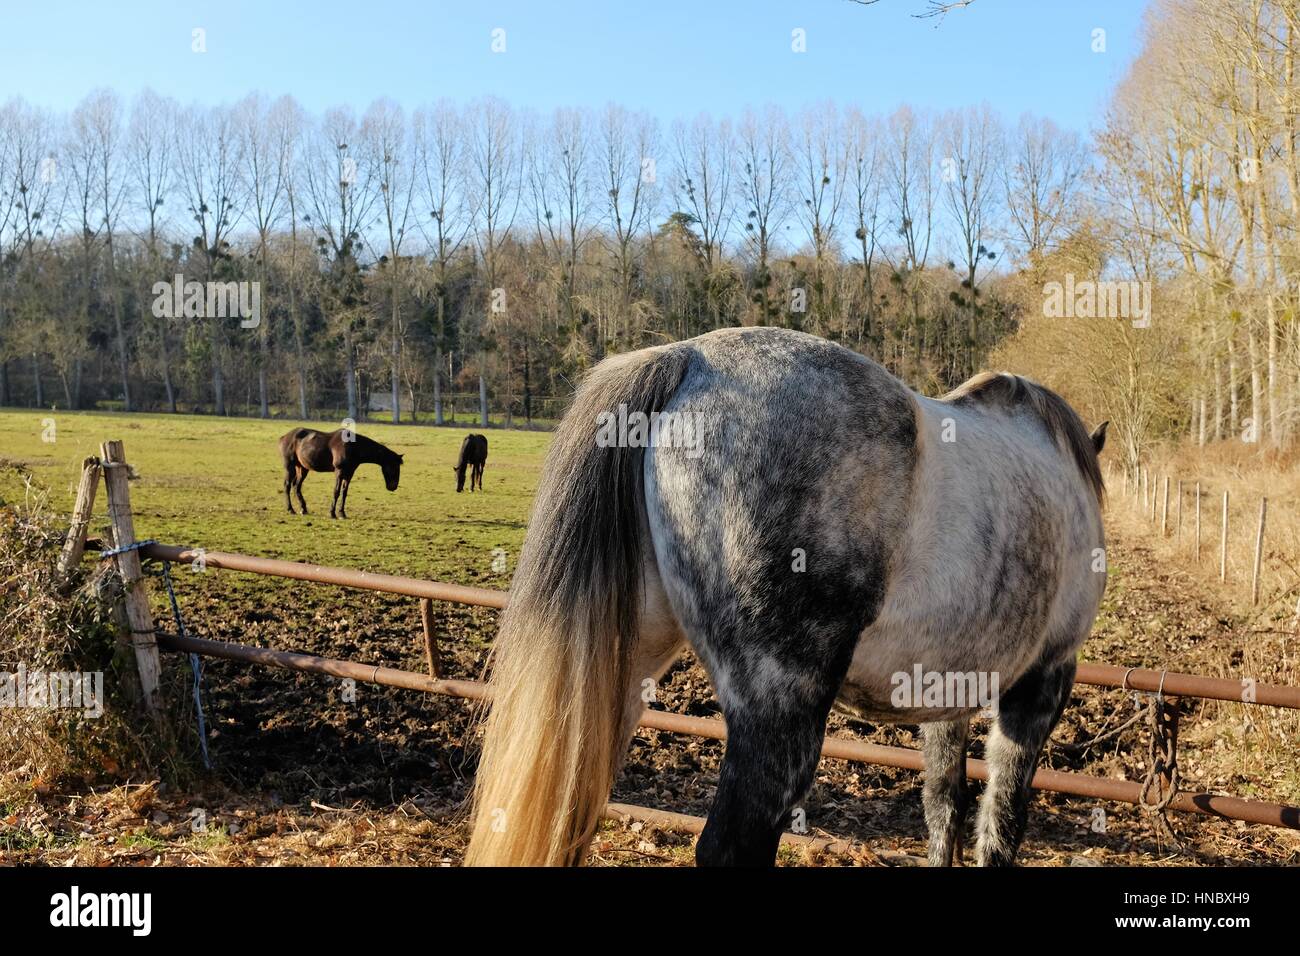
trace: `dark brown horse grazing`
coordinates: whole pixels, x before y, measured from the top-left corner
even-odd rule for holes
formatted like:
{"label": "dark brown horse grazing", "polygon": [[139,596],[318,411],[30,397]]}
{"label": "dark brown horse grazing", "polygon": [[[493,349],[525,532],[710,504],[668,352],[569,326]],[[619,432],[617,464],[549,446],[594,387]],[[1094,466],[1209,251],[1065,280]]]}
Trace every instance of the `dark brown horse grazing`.
{"label": "dark brown horse grazing", "polygon": [[479,490],[482,491],[482,476],[488,450],[487,438],[483,435],[470,433],[464,440],[461,447],[458,464],[451,469],[457,473],[457,493],[461,492],[464,488],[467,465],[472,467],[470,478],[470,491],[473,492],[476,481]]}
{"label": "dark brown horse grazing", "polygon": [[336,479],[330,516],[346,518],[346,498],[351,479],[359,466],[368,462],[381,465],[387,491],[397,490],[403,457],[377,442],[345,428],[328,433],[308,428],[295,428],[280,439],[280,449],[286,473],[284,489],[288,511],[295,514],[290,496],[291,486],[296,493],[303,515],[309,512],[301,491],[302,485],[309,471],[334,472]]}

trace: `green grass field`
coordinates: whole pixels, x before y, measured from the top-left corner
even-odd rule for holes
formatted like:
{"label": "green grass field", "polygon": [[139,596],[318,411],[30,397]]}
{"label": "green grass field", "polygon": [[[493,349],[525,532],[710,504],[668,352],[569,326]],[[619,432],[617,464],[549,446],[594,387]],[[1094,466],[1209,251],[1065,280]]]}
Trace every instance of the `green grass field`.
{"label": "green grass field", "polygon": [[[467,429],[361,424],[357,430],[405,455],[399,490],[386,492],[378,466],[364,465],[351,483],[347,521],[328,518],[334,476],[313,472],[302,488],[312,514],[288,515],[282,490],[283,474],[277,439],[299,422],[144,414],[50,412],[0,409],[0,504],[26,493],[19,465],[31,472],[35,484],[48,489],[50,506],[62,514],[72,509],[81,461],[108,439],[122,439],[128,460],[140,477],[130,485],[137,536],[178,544],[505,588],[518,553],[549,433],[491,430],[483,493],[456,493],[452,467]],[[93,527],[102,533],[107,524],[102,487]],[[508,571],[493,572],[493,551],[506,550]],[[43,440],[49,418],[53,418],[53,441]],[[338,424],[311,422],[306,424],[329,431]]]}

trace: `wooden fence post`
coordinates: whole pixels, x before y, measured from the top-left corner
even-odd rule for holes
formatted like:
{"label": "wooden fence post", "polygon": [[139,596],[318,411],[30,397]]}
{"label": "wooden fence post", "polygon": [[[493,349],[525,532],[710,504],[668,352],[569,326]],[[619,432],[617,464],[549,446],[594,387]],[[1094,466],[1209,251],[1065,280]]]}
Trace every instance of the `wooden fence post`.
{"label": "wooden fence post", "polygon": [[1170,479],[1166,474],[1163,481],[1163,501],[1161,513],[1161,537],[1164,538],[1167,533],[1167,526],[1169,499],[1169,493]]}
{"label": "wooden fence post", "polygon": [[1195,485],[1195,541],[1194,554],[1196,563],[1199,563],[1201,550],[1201,486],[1198,480]]}
{"label": "wooden fence post", "polygon": [[1181,528],[1183,504],[1183,483],[1180,478],[1177,482],[1176,530],[1176,540],[1181,540]]}
{"label": "wooden fence post", "polygon": [[81,477],[68,534],[59,558],[58,569],[60,577],[66,579],[79,564],[84,553],[86,535],[91,519],[100,476],[99,460],[92,456],[83,460]]}
{"label": "wooden fence post", "polygon": [[1252,605],[1259,605],[1260,582],[1267,504],[1267,496],[1261,498],[1254,557],[1252,580]]}
{"label": "wooden fence post", "polygon": [[[130,549],[119,553],[114,557],[124,590],[124,605],[140,678],[142,695],[146,709],[157,717],[159,713],[159,692],[161,669],[146,586],[138,550]],[[113,527],[114,548],[122,548],[136,542],[129,496],[128,471],[122,441],[103,442],[101,456],[108,502],[108,514]]]}
{"label": "wooden fence post", "polygon": [[1223,493],[1222,506],[1220,580],[1226,582],[1227,562],[1228,523],[1229,517],[1229,492],[1226,488]]}
{"label": "wooden fence post", "polygon": [[440,680],[442,676],[440,656],[437,639],[434,629],[432,610],[432,601],[427,598],[420,598],[420,610],[427,666],[430,676]]}

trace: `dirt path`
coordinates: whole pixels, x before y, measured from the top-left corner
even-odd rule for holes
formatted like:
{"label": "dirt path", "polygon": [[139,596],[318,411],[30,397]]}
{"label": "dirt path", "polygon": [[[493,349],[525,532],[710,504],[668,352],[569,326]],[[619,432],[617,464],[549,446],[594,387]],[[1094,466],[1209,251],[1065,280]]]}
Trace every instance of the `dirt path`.
{"label": "dirt path", "polygon": [[[360,684],[353,700],[339,681],[211,661],[205,663],[205,702],[216,769],[205,785],[180,794],[146,781],[42,795],[0,820],[0,862],[162,864],[456,864],[467,834],[462,815],[470,774],[471,707],[465,702]],[[193,634],[421,670],[417,608],[404,599],[263,581],[239,590],[235,605],[217,582],[188,581],[180,597]],[[1190,576],[1166,563],[1120,526],[1110,549],[1111,584],[1085,659],[1125,665],[1160,666],[1209,674],[1228,673],[1242,662],[1250,630],[1210,601]],[[1172,847],[1138,808],[1040,793],[1034,802],[1022,860],[1037,865],[1300,864],[1300,834],[1208,818],[1171,815],[1184,850]],[[783,851],[782,862],[881,866],[880,852],[924,855],[924,827],[917,774],[827,759],[804,806],[810,831],[860,842],[862,851],[819,855]],[[722,752],[720,743],[641,730],[615,792],[617,801],[703,815],[712,796]],[[1245,761],[1233,733],[1249,736],[1242,705],[1211,705],[1188,720],[1183,742],[1184,787],[1294,802],[1294,766],[1279,775],[1266,769],[1264,751]],[[1133,715],[1135,695],[1078,686],[1043,765],[1098,775],[1142,779],[1146,746],[1142,723],[1083,753],[1070,749]],[[693,839],[642,825],[610,825],[601,834],[592,860],[599,865],[689,865]],[[478,677],[495,617],[484,610],[446,607],[439,611],[449,676]],[[688,657],[669,672],[659,694],[663,708],[696,716],[719,715],[702,667]],[[919,747],[916,727],[876,727],[833,716],[829,732],[897,746]]]}

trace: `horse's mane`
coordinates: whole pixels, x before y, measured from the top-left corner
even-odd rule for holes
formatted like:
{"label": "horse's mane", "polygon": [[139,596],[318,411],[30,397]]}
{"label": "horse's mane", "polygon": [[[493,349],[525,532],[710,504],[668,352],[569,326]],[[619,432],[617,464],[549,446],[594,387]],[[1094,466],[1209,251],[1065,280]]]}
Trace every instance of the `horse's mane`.
{"label": "horse's mane", "polygon": [[1008,406],[1027,404],[1043,422],[1051,435],[1064,445],[1100,502],[1104,494],[1103,478],[1092,439],[1080,418],[1067,402],[1053,391],[1031,380],[1006,372],[984,372],[976,375],[942,397],[942,401],[958,404],[963,403],[988,404],[996,402]]}
{"label": "horse's mane", "polygon": [[355,432],[351,440],[365,447],[377,450],[376,463],[381,461],[394,462],[400,458],[399,454],[378,441]]}

